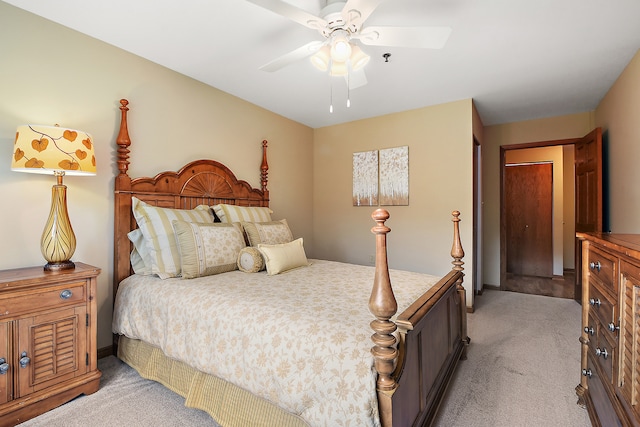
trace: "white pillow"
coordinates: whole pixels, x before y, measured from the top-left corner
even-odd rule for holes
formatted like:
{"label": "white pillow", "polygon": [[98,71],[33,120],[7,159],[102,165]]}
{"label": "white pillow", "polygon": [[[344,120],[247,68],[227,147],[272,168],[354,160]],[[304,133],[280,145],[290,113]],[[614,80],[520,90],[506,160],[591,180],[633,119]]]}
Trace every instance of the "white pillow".
{"label": "white pillow", "polygon": [[257,247],[263,256],[265,262],[268,275],[273,275],[296,268],[309,265],[303,246],[303,239],[299,238],[291,242],[282,244],[270,245],[259,244]]}
{"label": "white pillow", "polygon": [[252,207],[223,204],[219,204],[212,207],[216,215],[217,215],[221,222],[225,223],[242,222],[267,222],[271,221],[271,214],[273,211],[267,207]]}
{"label": "white pillow", "polygon": [[180,254],[181,264],[181,274],[183,278],[187,279],[217,274],[237,269],[237,261],[240,250],[246,246],[240,223],[227,224],[223,223],[192,223],[176,220],[172,222]]}
{"label": "white pillow", "polygon": [[156,274],[162,279],[180,276],[180,256],[172,224],[172,220],[179,220],[188,222],[213,223],[213,216],[208,206],[202,205],[190,210],[163,208],[150,205],[132,196],[132,208],[135,219],[144,237],[151,261],[151,273]]}
{"label": "white pillow", "polygon": [[134,247],[131,252],[130,257],[131,266],[136,274],[144,275],[148,275],[152,274],[150,254],[143,235],[140,229],[138,228],[128,233],[127,235]]}

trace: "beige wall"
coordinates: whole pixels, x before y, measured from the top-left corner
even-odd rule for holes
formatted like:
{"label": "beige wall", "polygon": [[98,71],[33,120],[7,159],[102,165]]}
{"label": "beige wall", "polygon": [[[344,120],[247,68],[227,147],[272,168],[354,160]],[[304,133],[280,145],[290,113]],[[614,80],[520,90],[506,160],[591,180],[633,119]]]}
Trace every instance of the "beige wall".
{"label": "beige wall", "polygon": [[39,248],[40,236],[49,211],[53,176],[10,172],[10,164],[16,127],[25,123],[58,124],[88,131],[94,138],[99,173],[94,177],[67,177],[69,213],[78,241],[74,259],[103,268],[98,283],[98,345],[102,348],[111,344],[113,221],[114,144],[119,120],[118,99],[130,99],[131,176],[145,176],[163,170],[174,170],[189,161],[201,158],[213,158],[227,164],[238,176],[255,186],[260,186],[261,140],[269,139],[269,188],[271,192],[271,206],[277,218],[286,217],[295,235],[304,237],[309,248],[313,247],[312,212],[313,130],[111,46],[0,2],[0,161],[0,192],[4,204],[0,211],[1,269],[44,264]]}
{"label": "beige wall", "polygon": [[601,126],[606,134],[603,138],[608,140],[610,205],[610,231],[618,233],[640,233],[640,169],[638,165],[640,157],[640,50],[634,57],[606,95],[595,111],[596,126]]}
{"label": "beige wall", "polygon": [[500,146],[508,145],[582,137],[594,128],[593,111],[575,114],[485,127],[484,132],[482,170],[483,178],[483,267],[484,285],[500,286]]}
{"label": "beige wall", "polygon": [[[472,100],[464,100],[314,130],[314,253],[321,258],[370,265],[370,258],[375,252],[374,235],[369,231],[374,224],[370,216],[376,207],[353,207],[352,202],[352,154],[358,152],[409,145],[409,206],[389,206],[390,218],[387,224],[392,230],[388,237],[389,267],[444,275],[451,266],[450,252],[452,241],[451,211],[460,210],[462,219],[461,226],[465,256],[467,278],[472,277],[471,261],[473,257],[472,238]],[[468,306],[472,304],[471,280],[466,280]]]}

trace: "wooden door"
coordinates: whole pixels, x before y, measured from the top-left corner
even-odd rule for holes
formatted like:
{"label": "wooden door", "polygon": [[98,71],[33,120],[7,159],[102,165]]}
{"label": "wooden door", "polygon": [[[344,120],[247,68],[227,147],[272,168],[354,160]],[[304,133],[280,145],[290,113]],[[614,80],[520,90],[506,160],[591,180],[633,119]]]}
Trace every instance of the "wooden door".
{"label": "wooden door", "polygon": [[553,267],[552,221],[553,211],[553,163],[532,163],[530,164],[506,165],[505,172],[505,195],[506,205],[507,273],[522,275],[546,277],[553,277]]}
{"label": "wooden door", "polygon": [[[602,128],[597,128],[575,143],[575,232],[587,232],[602,231],[603,198],[602,189]],[[576,301],[581,302],[582,295],[581,252],[580,240],[576,239],[576,248],[575,267],[576,277],[574,297]]]}

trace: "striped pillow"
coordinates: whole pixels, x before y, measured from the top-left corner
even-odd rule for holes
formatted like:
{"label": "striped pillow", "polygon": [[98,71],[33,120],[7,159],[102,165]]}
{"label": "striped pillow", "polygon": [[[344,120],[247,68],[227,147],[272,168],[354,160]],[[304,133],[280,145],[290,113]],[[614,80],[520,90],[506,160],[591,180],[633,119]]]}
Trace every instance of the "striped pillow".
{"label": "striped pillow", "polygon": [[271,221],[271,214],[273,211],[267,207],[252,207],[223,204],[219,204],[212,207],[215,213],[223,223],[244,222],[267,222]]}
{"label": "striped pillow", "polygon": [[190,223],[176,220],[172,222],[181,258],[181,274],[183,278],[187,279],[217,274],[238,269],[237,262],[239,253],[246,246],[240,223],[204,223]]}
{"label": "striped pillow", "polygon": [[172,221],[177,220],[189,222],[213,223],[213,217],[208,206],[203,205],[190,210],[163,208],[150,205],[132,196],[132,208],[135,219],[145,239],[151,261],[151,273],[156,274],[162,279],[180,276],[180,256],[174,231],[172,225]]}

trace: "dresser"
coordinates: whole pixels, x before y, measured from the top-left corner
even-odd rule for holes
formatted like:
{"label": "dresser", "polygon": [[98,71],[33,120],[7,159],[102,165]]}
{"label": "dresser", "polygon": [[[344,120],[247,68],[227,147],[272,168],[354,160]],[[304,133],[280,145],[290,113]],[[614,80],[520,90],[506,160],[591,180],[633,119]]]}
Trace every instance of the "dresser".
{"label": "dresser", "polygon": [[582,333],[580,338],[581,348],[581,382],[576,388],[579,403],[587,408],[593,426],[640,426],[640,235],[595,233],[576,233],[582,248]]}
{"label": "dresser", "polygon": [[81,394],[89,394],[98,390],[101,373],[97,368],[96,329],[97,320],[96,297],[96,281],[101,269],[77,262],[75,269],[60,271],[44,271],[43,266],[0,271],[0,426],[12,426],[47,411],[68,401]]}

